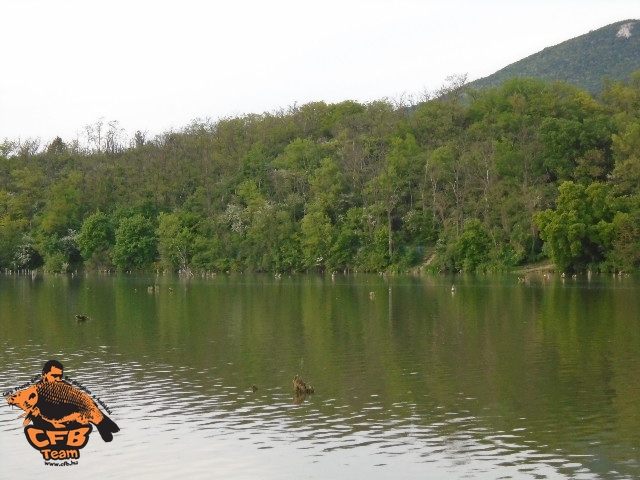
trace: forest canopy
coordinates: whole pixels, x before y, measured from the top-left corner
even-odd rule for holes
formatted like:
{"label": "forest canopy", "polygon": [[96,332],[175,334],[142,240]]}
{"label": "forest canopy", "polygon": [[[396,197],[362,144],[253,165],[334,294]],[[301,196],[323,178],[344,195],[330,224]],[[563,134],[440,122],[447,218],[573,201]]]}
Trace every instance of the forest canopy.
{"label": "forest canopy", "polygon": [[5,141],[0,145],[0,268],[11,270],[41,269],[59,272],[80,268],[123,271],[161,269],[186,273],[228,271],[285,272],[318,271],[404,271],[421,265],[436,271],[504,271],[548,259],[561,271],[635,271],[640,264],[640,71],[624,82],[607,81],[597,97],[569,84],[516,77],[498,87],[476,90],[456,78],[436,96],[414,104],[381,100],[363,104],[351,101],[332,104],[314,102],[276,112],[194,122],[183,129],[148,138],[142,131],[127,140],[117,122],[87,126],[87,142],[82,145],[56,138],[42,147],[39,140]]}

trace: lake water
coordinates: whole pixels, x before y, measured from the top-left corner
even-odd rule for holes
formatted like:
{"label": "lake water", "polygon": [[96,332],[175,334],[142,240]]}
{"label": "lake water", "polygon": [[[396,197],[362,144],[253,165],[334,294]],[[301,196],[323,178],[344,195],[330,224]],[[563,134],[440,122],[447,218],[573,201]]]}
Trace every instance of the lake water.
{"label": "lake water", "polygon": [[[640,478],[640,282],[636,279],[600,275],[570,279],[532,275],[523,282],[514,276],[313,276],[225,275],[187,280],[168,276],[0,276],[0,390],[6,392],[29,381],[51,357],[63,362],[66,374],[102,400],[121,429],[108,444],[93,432],[76,466],[46,467],[41,454],[26,442],[19,409],[0,403],[0,477],[105,478],[341,479],[346,478],[391,479],[512,478],[593,479]],[[297,373],[315,387],[314,395],[295,396],[292,381]],[[89,321],[77,323],[75,314],[89,315]]]}

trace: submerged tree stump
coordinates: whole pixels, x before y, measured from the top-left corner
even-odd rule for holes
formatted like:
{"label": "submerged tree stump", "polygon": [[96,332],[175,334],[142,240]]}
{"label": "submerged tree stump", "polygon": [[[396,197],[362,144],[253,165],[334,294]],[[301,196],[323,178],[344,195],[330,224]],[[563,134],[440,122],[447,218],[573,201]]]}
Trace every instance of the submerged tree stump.
{"label": "submerged tree stump", "polygon": [[314,393],[314,389],[311,385],[306,383],[299,375],[295,375],[293,380],[293,384],[296,394],[309,394]]}

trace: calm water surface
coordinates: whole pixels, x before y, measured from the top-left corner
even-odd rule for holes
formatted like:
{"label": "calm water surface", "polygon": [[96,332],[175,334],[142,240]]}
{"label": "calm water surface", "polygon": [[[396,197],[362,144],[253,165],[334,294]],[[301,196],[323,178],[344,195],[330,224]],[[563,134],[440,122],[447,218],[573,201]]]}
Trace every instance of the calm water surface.
{"label": "calm water surface", "polygon": [[[287,479],[555,478],[595,479],[640,478],[640,284],[637,279],[600,276],[565,280],[532,275],[525,283],[512,276],[461,277],[299,276],[276,279],[270,276],[222,275],[207,279],[129,276],[0,276],[0,389],[4,392],[30,380],[50,357],[63,361],[67,375],[81,383],[108,406],[121,430],[109,444],[94,433],[75,467],[49,467],[25,439],[19,410],[0,403],[0,478],[48,476],[52,478],[164,478]],[[315,386],[316,393],[303,398],[295,397],[291,379],[298,373]],[[77,324],[73,315],[88,314],[88,322]]]}

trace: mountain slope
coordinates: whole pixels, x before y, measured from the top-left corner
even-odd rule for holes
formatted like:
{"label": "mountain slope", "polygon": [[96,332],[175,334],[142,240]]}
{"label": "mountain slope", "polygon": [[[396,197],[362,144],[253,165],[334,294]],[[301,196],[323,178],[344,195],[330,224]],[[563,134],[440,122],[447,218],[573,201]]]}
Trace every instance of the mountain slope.
{"label": "mountain slope", "polygon": [[600,93],[605,77],[620,81],[626,81],[630,74],[640,69],[640,20],[625,20],[607,26],[545,49],[508,66],[487,77],[471,82],[470,86],[477,88],[497,86],[507,79],[514,77],[533,77],[552,81],[557,80],[578,86],[594,94]]}

